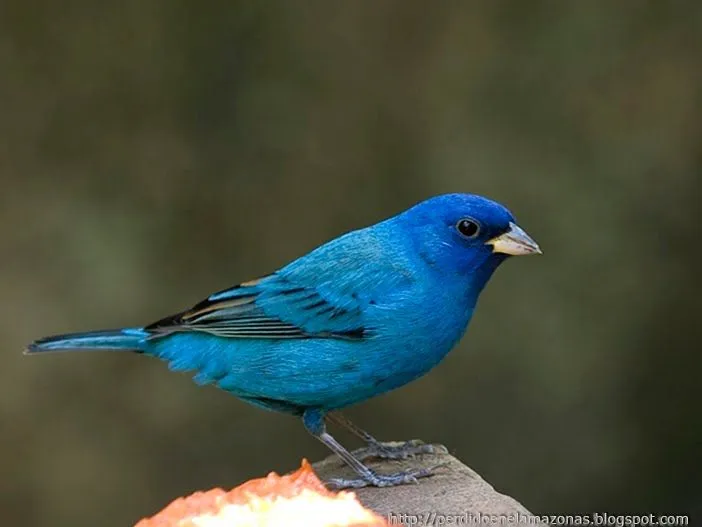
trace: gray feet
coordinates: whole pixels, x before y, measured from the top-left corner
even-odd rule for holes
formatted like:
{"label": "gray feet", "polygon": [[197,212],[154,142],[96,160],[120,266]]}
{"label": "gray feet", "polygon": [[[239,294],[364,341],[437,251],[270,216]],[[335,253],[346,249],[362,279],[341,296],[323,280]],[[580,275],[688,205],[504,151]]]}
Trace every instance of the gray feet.
{"label": "gray feet", "polygon": [[363,478],[353,479],[333,478],[325,482],[330,489],[339,490],[353,488],[360,488],[369,486],[382,487],[388,487],[412,483],[418,483],[418,479],[421,478],[432,476],[435,470],[446,464],[441,464],[432,467],[419,469],[413,469],[401,472],[390,474],[378,474],[371,471]]}
{"label": "gray feet", "polygon": [[366,459],[373,458],[396,460],[404,460],[418,455],[429,454],[445,454],[449,451],[442,445],[437,445],[427,444],[420,440],[416,439],[399,443],[372,441],[366,447],[353,451],[353,456],[362,461]]}
{"label": "gray feet", "polygon": [[[325,413],[320,409],[310,408],[303,413],[303,422],[307,430],[339,456],[341,460],[355,471],[358,475],[358,479],[334,478],[327,481],[329,487],[335,489],[360,488],[369,486],[382,487],[387,487],[413,483],[418,483],[418,479],[431,476],[442,464],[426,468],[418,468],[390,474],[378,474],[361,461],[368,458],[377,458],[395,460],[403,460],[420,454],[447,454],[447,449],[441,445],[426,444],[419,440],[413,440],[402,442],[382,443],[366,432],[356,426],[338,412]],[[351,453],[340,444],[326,431],[325,420],[331,421],[345,428],[367,443],[367,447]]]}

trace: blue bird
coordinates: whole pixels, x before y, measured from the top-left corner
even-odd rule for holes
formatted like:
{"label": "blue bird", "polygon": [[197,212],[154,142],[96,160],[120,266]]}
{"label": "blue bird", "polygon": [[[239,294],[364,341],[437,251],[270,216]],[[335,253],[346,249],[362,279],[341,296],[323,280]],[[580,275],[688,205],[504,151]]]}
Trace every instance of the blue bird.
{"label": "blue bird", "polygon": [[[397,445],[384,444],[348,421],[339,410],[409,383],[427,373],[443,359],[463,335],[475,308],[478,296],[497,267],[510,255],[541,254],[538,245],[517,225],[512,214],[500,204],[477,195],[449,194],[430,198],[389,219],[331,240],[273,273],[212,294],[192,308],[143,327],[95,331],[47,337],[28,345],[27,354],[69,350],[100,350],[133,351],[165,360],[173,371],[194,370],[197,384],[213,384],[255,406],[300,416],[307,430],[332,450],[359,474],[357,479],[335,479],[328,483],[337,488],[399,485],[431,475],[433,468],[386,474],[374,472],[361,461],[367,457],[403,458],[413,454],[430,451],[432,446],[410,441]],[[366,441],[369,447],[355,454],[348,451],[327,432],[326,421],[341,425]]]}

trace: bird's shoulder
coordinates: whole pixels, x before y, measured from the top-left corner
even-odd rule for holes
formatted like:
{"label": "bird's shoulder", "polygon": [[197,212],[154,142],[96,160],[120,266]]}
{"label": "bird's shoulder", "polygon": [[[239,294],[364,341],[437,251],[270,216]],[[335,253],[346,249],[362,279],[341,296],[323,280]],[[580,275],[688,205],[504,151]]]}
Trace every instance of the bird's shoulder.
{"label": "bird's shoulder", "polygon": [[276,274],[291,282],[324,290],[331,294],[335,292],[339,294],[354,290],[361,290],[367,294],[380,294],[384,291],[396,287],[402,287],[414,282],[416,275],[416,269],[409,255],[407,244],[391,225],[379,224],[374,226],[347,233],[324,244],[280,269]]}

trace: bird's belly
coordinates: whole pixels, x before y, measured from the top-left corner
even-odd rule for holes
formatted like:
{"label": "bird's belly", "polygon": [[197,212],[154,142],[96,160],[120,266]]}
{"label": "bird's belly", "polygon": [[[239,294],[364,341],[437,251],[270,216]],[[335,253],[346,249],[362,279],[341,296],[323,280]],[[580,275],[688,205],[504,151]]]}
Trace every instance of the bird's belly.
{"label": "bird's belly", "polygon": [[269,340],[227,339],[204,334],[180,333],[154,343],[154,349],[150,353],[168,361],[173,370],[196,370],[195,381],[201,384],[212,383],[229,392],[250,402],[264,401],[263,406],[284,411],[286,407],[319,407],[327,409],[341,408],[356,403],[401,386],[421,376],[437,364],[451,348],[456,340],[428,339],[410,335],[392,338],[377,337],[365,340],[309,339]]}

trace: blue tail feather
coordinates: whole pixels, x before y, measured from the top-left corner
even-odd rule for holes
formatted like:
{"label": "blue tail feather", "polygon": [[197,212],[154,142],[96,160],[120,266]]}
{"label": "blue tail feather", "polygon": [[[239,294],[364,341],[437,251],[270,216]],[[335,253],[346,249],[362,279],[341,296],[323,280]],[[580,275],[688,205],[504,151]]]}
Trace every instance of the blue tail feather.
{"label": "blue tail feather", "polygon": [[150,334],[141,328],[122,328],[124,329],[94,331],[59,335],[42,338],[30,344],[24,353],[29,354],[57,351],[100,350],[118,350],[142,352],[145,345],[146,339]]}

